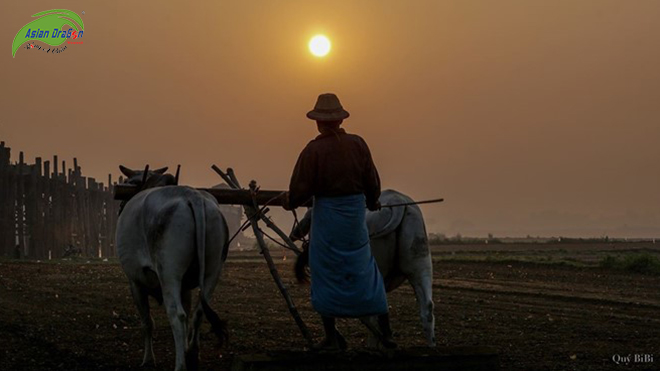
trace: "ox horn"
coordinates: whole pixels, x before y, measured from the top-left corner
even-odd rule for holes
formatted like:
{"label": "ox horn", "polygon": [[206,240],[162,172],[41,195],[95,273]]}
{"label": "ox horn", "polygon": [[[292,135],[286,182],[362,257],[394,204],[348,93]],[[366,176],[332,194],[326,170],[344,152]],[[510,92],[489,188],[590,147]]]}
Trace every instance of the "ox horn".
{"label": "ox horn", "polygon": [[133,177],[135,175],[135,171],[132,170],[122,165],[119,165],[119,168],[121,172],[129,178]]}
{"label": "ox horn", "polygon": [[179,185],[179,180],[181,164],[177,165],[177,168],[175,176],[175,185]]}
{"label": "ox horn", "polygon": [[146,182],[148,175],[149,170],[149,166],[148,163],[145,167],[142,178],[142,184],[144,185]]}

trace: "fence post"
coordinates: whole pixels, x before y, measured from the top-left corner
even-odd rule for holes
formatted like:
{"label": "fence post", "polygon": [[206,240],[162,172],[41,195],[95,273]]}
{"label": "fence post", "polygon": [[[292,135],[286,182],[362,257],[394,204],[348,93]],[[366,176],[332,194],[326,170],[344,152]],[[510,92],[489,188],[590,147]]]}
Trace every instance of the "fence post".
{"label": "fence post", "polygon": [[24,175],[24,205],[25,223],[24,234],[26,257],[35,258],[40,258],[34,238],[36,233],[37,221],[37,188],[36,184],[37,180],[36,171],[36,165],[27,165],[26,168],[29,174]]}
{"label": "fence post", "polygon": [[16,209],[17,231],[18,242],[16,247],[21,251],[21,256],[27,255],[27,253],[24,238],[25,227],[24,216],[24,178],[23,174],[24,170],[24,154],[21,150],[19,153],[19,161],[17,169],[17,186]]}
{"label": "fence post", "polygon": [[10,148],[5,147],[5,141],[0,142],[0,254],[7,256],[13,256],[15,247],[14,238],[15,234],[14,205],[14,201],[11,195],[14,184],[11,180],[10,153]]}
{"label": "fence post", "polygon": [[32,225],[31,239],[33,250],[37,256],[43,259],[47,259],[47,252],[44,248],[44,230],[46,226],[44,222],[44,206],[46,201],[43,197],[44,182],[42,169],[42,161],[41,157],[36,157],[35,162],[33,176],[35,194],[34,195],[35,206],[34,211],[35,214],[34,219],[34,225]]}

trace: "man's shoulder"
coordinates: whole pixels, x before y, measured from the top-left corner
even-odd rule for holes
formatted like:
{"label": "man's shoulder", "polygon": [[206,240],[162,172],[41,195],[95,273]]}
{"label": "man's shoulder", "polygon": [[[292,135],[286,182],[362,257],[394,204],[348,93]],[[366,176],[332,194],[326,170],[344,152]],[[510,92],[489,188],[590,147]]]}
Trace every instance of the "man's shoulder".
{"label": "man's shoulder", "polygon": [[349,133],[345,133],[345,140],[347,140],[352,143],[355,143],[352,145],[354,145],[363,149],[368,149],[368,146],[365,140],[360,136],[356,134]]}
{"label": "man's shoulder", "polygon": [[366,141],[360,136],[356,134],[348,133],[346,133],[346,136],[350,138],[355,141],[366,144]]}
{"label": "man's shoulder", "polygon": [[337,138],[338,136],[346,140],[346,139],[354,141],[361,142],[365,143],[364,139],[360,136],[356,134],[346,132],[343,130],[334,134],[321,134],[308,143],[310,144],[316,142],[320,142],[326,140],[332,140]]}
{"label": "man's shoulder", "polygon": [[305,146],[302,151],[302,154],[309,154],[313,152],[316,152],[321,146],[322,148],[322,143],[320,143],[319,138],[315,138],[311,140],[305,145]]}
{"label": "man's shoulder", "polygon": [[363,147],[367,147],[366,141],[360,136],[356,134],[348,133],[342,130],[342,131],[335,134],[323,134],[318,136],[309,142],[305,148],[307,150],[313,150],[317,148],[324,148],[331,144],[331,142],[336,141],[338,138],[343,141],[346,141],[357,144],[359,146]]}

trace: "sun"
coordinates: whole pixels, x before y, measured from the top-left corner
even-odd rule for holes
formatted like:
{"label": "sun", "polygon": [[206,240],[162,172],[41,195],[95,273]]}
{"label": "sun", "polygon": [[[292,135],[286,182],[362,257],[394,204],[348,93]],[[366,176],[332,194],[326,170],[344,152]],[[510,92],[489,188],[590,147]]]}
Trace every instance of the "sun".
{"label": "sun", "polygon": [[316,35],[310,40],[309,45],[309,49],[311,53],[315,56],[319,57],[323,57],[327,55],[331,48],[331,42],[326,36],[322,35]]}

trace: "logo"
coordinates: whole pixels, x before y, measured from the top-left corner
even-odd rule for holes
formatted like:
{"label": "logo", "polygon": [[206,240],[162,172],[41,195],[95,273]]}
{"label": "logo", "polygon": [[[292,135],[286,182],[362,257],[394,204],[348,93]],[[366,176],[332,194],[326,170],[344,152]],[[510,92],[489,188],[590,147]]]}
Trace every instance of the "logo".
{"label": "logo", "polygon": [[614,354],[611,359],[615,364],[619,365],[623,364],[627,366],[632,363],[654,363],[654,354],[632,354],[624,355]]}
{"label": "logo", "polygon": [[[12,45],[12,57],[15,57],[17,50],[25,43],[35,40],[55,47],[60,45],[69,40],[74,40],[83,37],[84,25],[82,20],[79,15],[69,10],[63,9],[54,9],[34,14],[32,17],[40,17],[28,23],[17,33]],[[73,28],[66,30],[62,30],[63,25],[68,25]],[[34,44],[29,44],[26,48],[33,48]]]}

